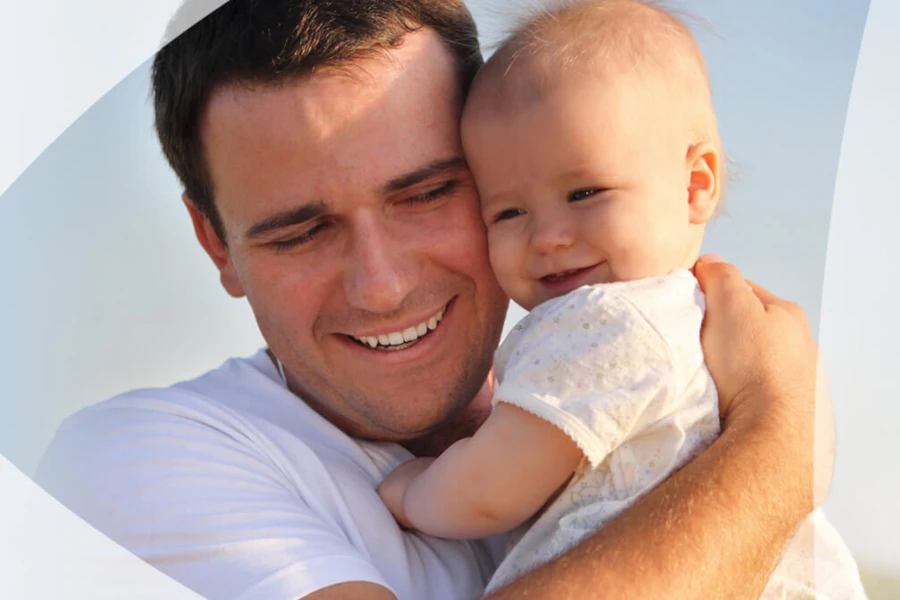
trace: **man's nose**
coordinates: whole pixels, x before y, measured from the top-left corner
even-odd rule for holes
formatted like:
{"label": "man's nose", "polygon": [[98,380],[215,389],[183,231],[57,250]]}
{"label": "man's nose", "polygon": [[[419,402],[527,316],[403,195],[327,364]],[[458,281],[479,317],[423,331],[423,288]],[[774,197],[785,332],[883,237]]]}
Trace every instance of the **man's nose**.
{"label": "man's nose", "polygon": [[413,249],[404,247],[403,242],[391,236],[384,226],[375,219],[357,227],[344,276],[344,290],[349,304],[355,308],[375,314],[389,313],[401,307],[405,298],[412,292],[417,284],[418,272],[416,268]]}
{"label": "man's nose", "polygon": [[576,226],[568,211],[563,209],[554,211],[541,215],[534,215],[530,240],[531,249],[538,254],[546,254],[570,247],[574,243],[576,234],[575,230]]}

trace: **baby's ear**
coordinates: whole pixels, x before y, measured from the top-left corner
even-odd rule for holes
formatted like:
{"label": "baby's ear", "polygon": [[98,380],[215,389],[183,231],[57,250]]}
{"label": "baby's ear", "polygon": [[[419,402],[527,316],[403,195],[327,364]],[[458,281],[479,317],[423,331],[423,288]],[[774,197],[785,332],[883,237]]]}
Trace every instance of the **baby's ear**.
{"label": "baby's ear", "polygon": [[722,158],[719,150],[715,145],[708,142],[700,142],[689,147],[686,159],[686,166],[688,177],[688,198],[690,223],[695,224],[705,224],[716,211],[720,195]]}

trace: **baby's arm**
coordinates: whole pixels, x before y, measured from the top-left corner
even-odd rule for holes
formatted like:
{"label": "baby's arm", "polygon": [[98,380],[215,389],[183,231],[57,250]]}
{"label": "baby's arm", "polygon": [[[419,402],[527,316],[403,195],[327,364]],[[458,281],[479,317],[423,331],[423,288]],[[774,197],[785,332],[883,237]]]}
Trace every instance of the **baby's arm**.
{"label": "baby's arm", "polygon": [[437,459],[417,459],[403,464],[388,476],[379,488],[379,493],[400,524],[434,536],[457,539],[476,539],[507,531],[519,525],[538,512],[569,479],[584,455],[572,439],[556,426],[518,407],[500,402],[475,436],[458,441]]}
{"label": "baby's arm", "polygon": [[435,536],[462,539],[483,537],[515,528],[540,510],[569,479],[584,457],[595,467],[628,436],[674,408],[671,386],[674,366],[668,344],[629,299],[600,290],[584,289],[546,303],[533,312],[511,332],[498,354],[498,367],[503,374],[495,395],[500,402],[474,437],[457,442],[435,461],[413,461],[400,467],[386,479],[379,492],[399,523]]}

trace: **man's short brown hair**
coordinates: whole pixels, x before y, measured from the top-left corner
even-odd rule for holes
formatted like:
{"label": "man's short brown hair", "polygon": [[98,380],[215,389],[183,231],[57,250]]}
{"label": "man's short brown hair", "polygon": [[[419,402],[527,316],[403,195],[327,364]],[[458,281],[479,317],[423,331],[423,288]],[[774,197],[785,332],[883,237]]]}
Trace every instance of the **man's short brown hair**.
{"label": "man's short brown hair", "polygon": [[[376,52],[397,47],[408,33],[423,27],[434,29],[446,45],[457,62],[462,91],[465,93],[483,61],[474,20],[462,0],[230,0],[159,50],[152,67],[152,82],[157,131],[164,153],[196,207],[208,218],[224,243],[224,229],[214,203],[214,192],[200,137],[199,124],[212,92],[221,86],[238,83],[270,85],[306,77],[324,68],[339,67]],[[184,15],[196,8],[191,0],[187,0],[178,13]]]}

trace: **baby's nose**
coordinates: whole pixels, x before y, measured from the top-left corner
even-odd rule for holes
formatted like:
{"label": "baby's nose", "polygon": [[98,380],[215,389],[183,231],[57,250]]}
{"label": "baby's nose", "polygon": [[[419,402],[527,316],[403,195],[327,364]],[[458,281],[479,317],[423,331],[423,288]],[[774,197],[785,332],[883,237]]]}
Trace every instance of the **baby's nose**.
{"label": "baby's nose", "polygon": [[575,226],[570,218],[558,214],[554,216],[536,220],[531,237],[531,249],[540,254],[545,254],[570,247],[575,242]]}

